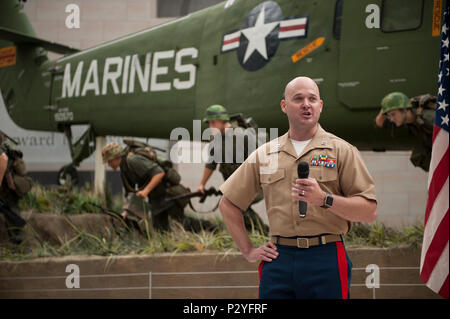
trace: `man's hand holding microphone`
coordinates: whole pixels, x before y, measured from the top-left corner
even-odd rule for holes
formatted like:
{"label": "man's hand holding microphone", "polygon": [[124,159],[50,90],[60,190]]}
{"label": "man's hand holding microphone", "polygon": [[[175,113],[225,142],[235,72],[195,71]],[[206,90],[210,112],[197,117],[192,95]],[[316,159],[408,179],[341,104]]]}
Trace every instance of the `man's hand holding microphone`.
{"label": "man's hand holding microphone", "polygon": [[321,189],[317,181],[313,178],[309,178],[309,166],[307,162],[300,162],[298,166],[298,177],[293,184],[292,191],[292,197],[299,200],[299,213],[302,218],[306,217],[307,207],[307,203],[317,206],[323,206],[326,196],[326,192]]}

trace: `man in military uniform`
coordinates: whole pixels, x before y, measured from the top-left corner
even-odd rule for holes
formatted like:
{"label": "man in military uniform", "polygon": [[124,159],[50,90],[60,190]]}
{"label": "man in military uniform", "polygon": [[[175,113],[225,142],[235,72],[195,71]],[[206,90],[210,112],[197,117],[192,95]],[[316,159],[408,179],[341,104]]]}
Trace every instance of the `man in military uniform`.
{"label": "man in military uniform", "polygon": [[[318,123],[323,105],[318,87],[312,79],[305,77],[298,77],[289,82],[285,89],[285,97],[281,102],[281,111],[287,115],[289,130],[286,134],[263,145],[250,155],[247,159],[220,188],[223,194],[219,207],[229,231],[244,257],[251,262],[261,261],[259,268],[260,276],[259,298],[348,298],[351,278],[351,264],[343,244],[343,237],[350,229],[352,221],[373,222],[377,215],[377,207],[374,183],[357,149],[345,141],[325,131]],[[272,240],[260,247],[253,247],[244,226],[241,210],[245,210],[262,185]],[[297,169],[300,161],[309,166],[309,178],[299,179]],[[307,203],[306,215],[299,215],[299,200]]]}
{"label": "man in military uniform", "polygon": [[[131,192],[135,192],[136,196],[142,199],[147,198],[151,206],[153,227],[157,230],[162,231],[169,231],[169,216],[182,224],[187,230],[197,231],[213,228],[212,224],[207,221],[201,221],[185,216],[183,209],[175,201],[169,202],[165,200],[167,195],[166,188],[162,181],[165,175],[163,168],[156,162],[140,154],[134,154],[133,152],[125,153],[125,150],[117,142],[111,142],[103,148],[102,152],[103,162],[108,164],[114,170],[120,169],[122,179],[127,195]],[[128,216],[128,211],[125,209],[121,214],[124,219]],[[128,202],[123,207],[128,208],[129,204]]]}
{"label": "man in military uniform", "polygon": [[376,118],[375,123],[378,127],[391,130],[395,127],[407,126],[410,135],[417,137],[417,142],[412,152],[410,159],[414,166],[418,166],[428,172],[431,158],[433,125],[435,114],[436,97],[432,96],[428,94],[414,97],[410,100],[406,95],[400,92],[392,92],[385,96],[381,102],[381,109]]}
{"label": "man in military uniform", "polygon": [[19,217],[19,205],[18,205],[20,197],[24,195],[31,187],[31,179],[17,176],[18,172],[21,175],[25,175],[25,168],[23,160],[20,157],[19,161],[15,161],[15,155],[20,154],[21,157],[21,152],[8,145],[5,140],[6,138],[4,134],[0,131],[0,199],[7,205],[6,209],[10,209],[12,213],[17,216],[9,216],[5,213],[4,215],[11,243],[20,244],[23,240],[23,227],[25,222]]}
{"label": "man in military uniform", "polygon": [[[230,117],[225,107],[215,104],[207,108],[205,117],[203,118],[203,122],[207,122],[210,129],[216,131],[210,144],[210,156],[207,163],[204,168],[203,175],[197,190],[203,192],[208,181],[220,162],[219,170],[225,182],[249,155],[249,146],[256,145],[256,136],[252,135],[244,135],[243,131],[234,127],[230,121]],[[268,233],[268,228],[254,210],[250,207],[243,212],[245,224],[247,230],[262,230],[266,236]],[[261,190],[251,204],[259,202],[263,198]],[[214,156],[219,151],[221,158]],[[236,142],[239,140],[244,141],[243,145]],[[227,138],[229,138],[229,142],[225,143]],[[233,157],[229,158],[231,153]]]}

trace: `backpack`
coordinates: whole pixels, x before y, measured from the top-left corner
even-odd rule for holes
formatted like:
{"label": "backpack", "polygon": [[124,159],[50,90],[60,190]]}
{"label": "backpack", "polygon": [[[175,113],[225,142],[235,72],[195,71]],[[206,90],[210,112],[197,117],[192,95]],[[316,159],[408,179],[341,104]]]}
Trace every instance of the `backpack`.
{"label": "backpack", "polygon": [[[177,185],[180,183],[181,177],[178,172],[174,169],[171,161],[167,160],[162,160],[158,159],[157,154],[155,148],[144,142],[133,140],[129,140],[127,139],[122,141],[128,146],[124,149],[125,157],[128,161],[129,156],[136,154],[143,156],[155,162],[164,170],[165,174],[163,181],[166,185],[168,187],[172,185]],[[128,168],[129,166],[127,161]]]}
{"label": "backpack", "polygon": [[432,126],[431,122],[427,125],[431,127],[427,127],[426,120],[424,117],[424,110],[431,110],[436,111],[436,97],[429,94],[422,95],[411,98],[411,104],[415,110],[416,116],[416,122],[423,130],[429,134],[432,134]]}
{"label": "backpack", "polygon": [[[164,170],[165,174],[162,182],[163,182],[167,190],[168,196],[175,196],[190,193],[190,189],[180,184],[181,178],[180,174],[173,168],[173,163],[169,160],[162,160],[158,159],[157,154],[155,148],[144,142],[133,140],[129,140],[127,139],[123,141],[127,146],[124,151],[127,161],[129,157],[134,154],[138,154],[147,158],[155,162]],[[189,199],[179,199],[175,201],[182,209],[189,203]],[[126,184],[126,178],[122,180],[124,180],[126,188],[131,192],[135,192],[135,190],[131,188],[131,186]],[[127,165],[129,167],[128,162]]]}
{"label": "backpack", "polygon": [[244,113],[237,113],[235,114],[231,114],[230,117],[230,124],[231,122],[233,128],[240,127],[244,129],[247,128],[254,128],[256,132],[258,128],[258,126],[252,117],[245,118],[243,114]]}

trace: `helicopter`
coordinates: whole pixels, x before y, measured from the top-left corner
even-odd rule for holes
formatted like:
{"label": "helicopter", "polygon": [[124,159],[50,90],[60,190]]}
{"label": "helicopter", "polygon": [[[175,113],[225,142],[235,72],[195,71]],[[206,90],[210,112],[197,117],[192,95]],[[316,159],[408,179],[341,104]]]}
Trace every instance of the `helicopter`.
{"label": "helicopter", "polygon": [[[442,1],[420,0],[347,0],[325,1],[314,0],[294,1],[228,0],[170,22],[150,28],[83,50],[38,38],[24,13],[20,0],[5,0],[0,3],[0,87],[8,114],[17,125],[25,129],[64,133],[68,138],[72,160],[61,172],[72,170],[95,150],[95,137],[108,135],[146,137],[169,139],[174,128],[187,128],[191,139],[194,135],[193,120],[201,119],[209,105],[218,104],[226,106],[230,113],[243,113],[252,117],[259,127],[278,128],[280,134],[288,130],[288,124],[279,106],[286,82],[299,75],[308,76],[318,84],[324,104],[320,122],[323,127],[363,150],[383,151],[408,149],[412,144],[406,129],[396,133],[395,139],[387,132],[376,128],[373,121],[380,108],[380,101],[388,92],[399,91],[411,96],[435,91],[439,57],[440,23],[443,9]],[[87,125],[86,132],[76,141],[72,141],[72,126]],[[54,60],[48,59],[48,50],[64,55]]]}

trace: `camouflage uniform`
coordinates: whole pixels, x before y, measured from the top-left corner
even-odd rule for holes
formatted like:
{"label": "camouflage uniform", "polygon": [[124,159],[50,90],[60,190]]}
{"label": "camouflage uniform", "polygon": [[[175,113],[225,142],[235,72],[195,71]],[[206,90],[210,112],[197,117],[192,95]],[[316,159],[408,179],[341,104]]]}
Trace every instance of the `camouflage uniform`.
{"label": "camouflage uniform", "polygon": [[[7,179],[6,174],[11,173],[13,159],[9,155],[8,158],[8,162],[6,171],[1,185],[0,186],[0,196],[6,203],[9,207],[15,214],[20,216],[19,211],[19,205],[18,205],[20,197],[19,197],[14,190],[10,189],[7,183]],[[23,232],[22,228],[17,225],[11,220],[9,220],[4,214],[5,220],[11,242],[18,244],[22,242],[23,238]],[[7,147],[4,143],[3,145],[0,145],[0,155],[5,153],[8,155]]]}
{"label": "camouflage uniform", "polygon": [[[411,109],[415,115],[415,119],[414,123],[407,123],[406,126],[408,129],[410,135],[416,137],[417,141],[412,151],[410,159],[414,166],[417,166],[428,172],[431,158],[432,144],[432,137],[434,122],[436,97],[427,94],[414,97],[409,100],[405,95],[399,92],[394,92],[387,95],[382,101],[383,114],[385,114],[394,109]],[[388,129],[392,130],[397,126],[387,118],[386,119],[383,124],[383,129]]]}
{"label": "camouflage uniform", "polygon": [[[250,152],[254,150],[257,146],[256,141],[256,135],[250,134],[244,134],[242,127],[238,127],[237,123],[232,122],[232,128],[226,130],[225,134],[218,137],[212,137],[209,149],[209,156],[208,163],[204,165],[207,168],[214,171],[220,162],[219,170],[225,181],[231,176],[248,156],[249,154],[249,146],[251,147]],[[242,211],[246,228],[248,230],[262,230],[265,235],[267,235],[269,230],[267,224],[266,226],[256,212],[252,209],[250,205],[246,211]],[[221,160],[216,162],[214,158],[214,149],[219,146],[222,150],[221,155]],[[251,204],[255,204],[263,199],[263,194],[261,189]],[[210,115],[207,112],[204,123],[213,118],[214,114]],[[245,149],[238,149],[238,145],[237,141],[244,141],[243,145]],[[227,154],[233,154],[232,159],[227,158]],[[228,114],[226,118],[217,118],[224,120],[229,121]],[[232,131],[233,134],[228,136]],[[226,142],[227,138],[230,141]],[[212,108],[213,107],[209,107],[208,110]]]}
{"label": "camouflage uniform", "polygon": [[[122,155],[122,159],[120,166],[121,175],[124,186],[127,185],[135,190],[144,188],[154,176],[164,171],[157,163],[141,155],[129,153],[129,155]],[[173,204],[164,209],[164,200],[166,196],[166,190],[162,183],[160,183],[148,194],[148,199],[151,206],[153,225],[155,229],[169,231],[169,225],[168,216],[170,215],[176,219],[180,219],[184,213]],[[125,187],[126,193],[130,191],[127,186]]]}
{"label": "camouflage uniform", "polygon": [[[168,195],[164,179],[149,193],[148,198],[151,208],[153,226],[156,230],[163,231],[169,231],[169,216],[182,224],[185,229],[192,231],[211,230],[216,227],[211,223],[207,221],[202,221],[184,215],[184,209],[175,202],[166,202],[165,200]],[[136,191],[146,186],[154,176],[164,171],[163,168],[154,161],[142,155],[138,154],[129,153],[121,155],[120,170],[127,198],[129,192]]]}

